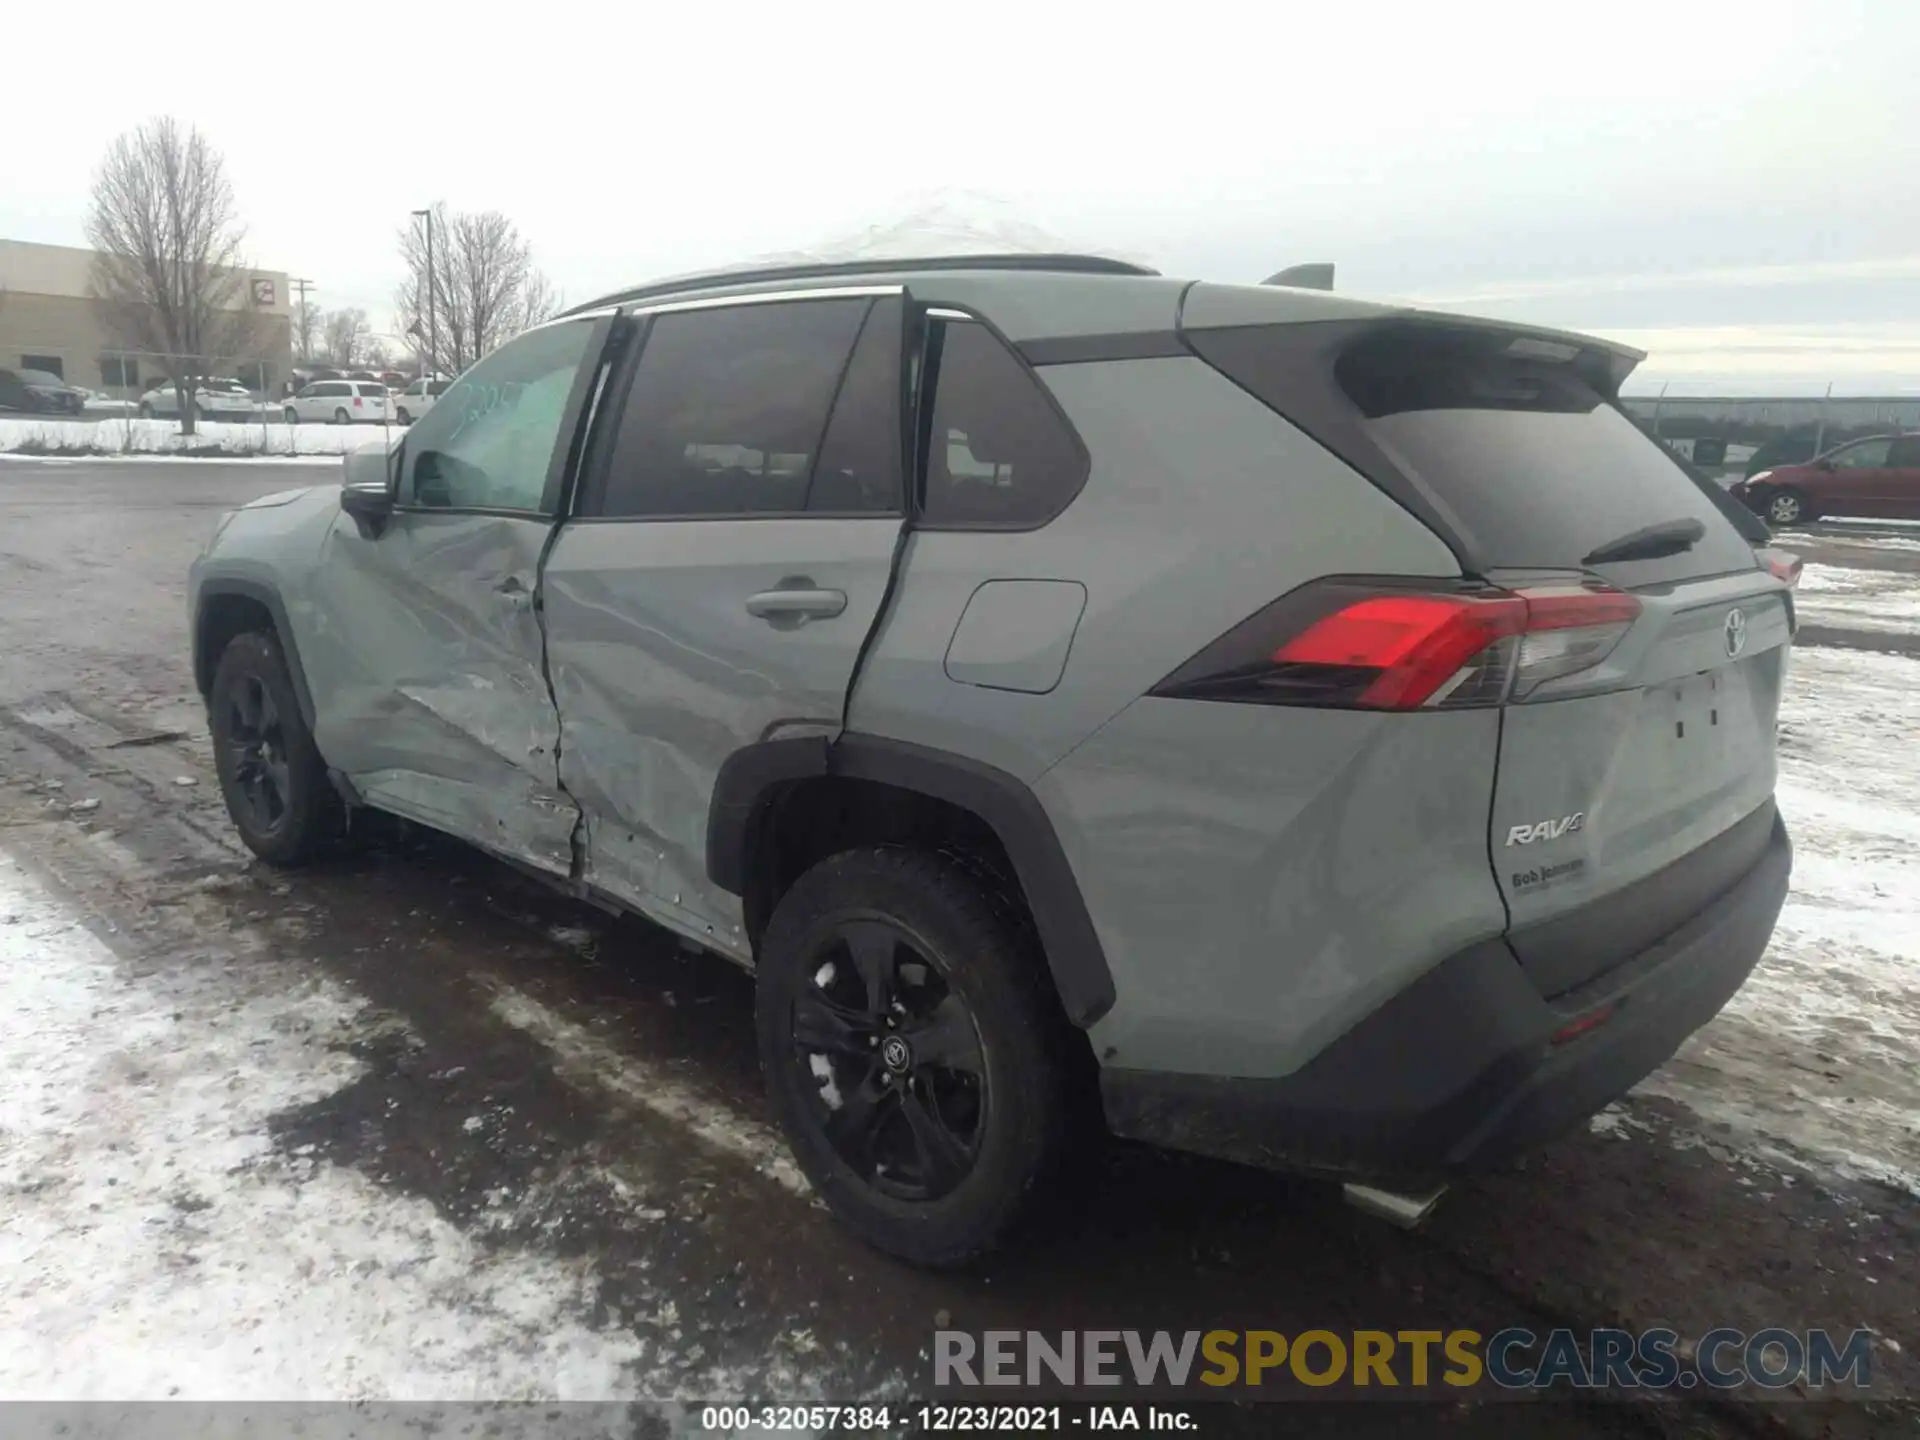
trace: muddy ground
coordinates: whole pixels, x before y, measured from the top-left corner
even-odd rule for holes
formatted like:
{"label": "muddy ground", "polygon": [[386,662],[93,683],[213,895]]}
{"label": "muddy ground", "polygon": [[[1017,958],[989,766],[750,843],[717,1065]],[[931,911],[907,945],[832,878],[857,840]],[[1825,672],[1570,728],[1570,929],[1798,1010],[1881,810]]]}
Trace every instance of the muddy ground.
{"label": "muddy ground", "polygon": [[[1454,1192],[1422,1232],[1406,1235],[1348,1210],[1315,1184],[1119,1146],[1093,1161],[1078,1203],[1033,1241],[974,1275],[934,1277],[893,1264],[845,1237],[798,1183],[769,1127],[756,1073],[748,977],[648,926],[565,902],[454,841],[383,831],[373,848],[297,877],[266,872],[230,837],[188,668],[184,572],[221,511],[260,493],[333,478],[335,468],[219,462],[0,463],[0,847],[110,954],[119,995],[95,995],[86,1025],[164,1037],[124,1041],[127,1094],[167,1106],[173,1089],[218,1084],[223,1092],[95,1146],[117,1121],[92,1109],[65,1132],[8,1114],[7,1208],[46,1201],[46,1233],[15,1228],[0,1256],[6,1394],[166,1396],[171,1362],[133,1354],[218,1269],[237,1317],[262,1335],[309,1290],[332,1311],[384,1296],[330,1342],[322,1313],[305,1333],[343,1352],[261,1374],[271,1341],[173,1389],[184,1395],[448,1395],[456,1376],[475,1393],[788,1398],[926,1394],[934,1329],[1477,1328],[1666,1324],[1690,1336],[1715,1326],[1874,1329],[1876,1393],[1920,1396],[1920,1209],[1898,1189],[1813,1168],[1756,1170],[1727,1136],[1673,1100],[1634,1098],[1621,1118]],[[1683,1406],[1574,1401],[1346,1416],[1337,1432],[1553,1435],[1892,1434],[1911,1419],[1874,1405]],[[100,1298],[69,1266],[71,1230],[115,1213],[108,1186],[121,1159],[188,1171],[223,1114],[246,1156],[182,1189],[131,1171],[116,1183],[168,1201],[132,1230],[166,1253]],[[374,1213],[448,1273],[420,1289],[419,1266],[384,1250],[347,1262],[321,1222],[352,1226]],[[314,1199],[275,1222],[243,1207],[240,1173]],[[1905,567],[1914,555],[1821,540],[1831,565]],[[434,1368],[400,1365],[455,1335],[494,1337]],[[263,1076],[284,1059],[324,1078],[280,1096]],[[85,1344],[110,1352],[90,1369],[72,1357]],[[1269,1422],[1247,1414],[1221,1426],[1253,1433]],[[26,1343],[56,1321],[67,1344]],[[94,1066],[88,1094],[112,1097]],[[564,1332],[566,1356],[538,1350]]]}

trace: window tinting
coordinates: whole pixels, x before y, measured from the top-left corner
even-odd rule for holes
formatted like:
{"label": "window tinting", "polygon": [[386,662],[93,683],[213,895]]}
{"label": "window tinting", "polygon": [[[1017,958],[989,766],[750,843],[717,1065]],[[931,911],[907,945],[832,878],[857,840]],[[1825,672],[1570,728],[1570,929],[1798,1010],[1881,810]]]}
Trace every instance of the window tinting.
{"label": "window tinting", "polygon": [[831,513],[891,513],[902,509],[901,463],[903,448],[901,409],[902,385],[900,366],[904,304],[897,298],[876,301],[869,311],[844,377],[814,470],[805,506],[809,511]]}
{"label": "window tinting", "polygon": [[864,298],[772,303],[666,313],[652,320],[619,421],[616,441],[586,511],[607,516],[742,515],[804,511],[813,458],[869,303]]}
{"label": "window tinting", "polygon": [[1085,482],[1088,464],[1084,451],[1035,378],[987,327],[974,321],[939,320],[930,337],[929,366],[934,388],[926,457],[925,520],[932,525],[1030,528],[1045,524],[1067,506]]}
{"label": "window tinting", "polygon": [[446,395],[409,429],[404,452],[401,503],[427,508],[543,510],[548,474],[571,392],[595,331],[593,323],[572,320],[524,333],[484,358],[450,387]]}

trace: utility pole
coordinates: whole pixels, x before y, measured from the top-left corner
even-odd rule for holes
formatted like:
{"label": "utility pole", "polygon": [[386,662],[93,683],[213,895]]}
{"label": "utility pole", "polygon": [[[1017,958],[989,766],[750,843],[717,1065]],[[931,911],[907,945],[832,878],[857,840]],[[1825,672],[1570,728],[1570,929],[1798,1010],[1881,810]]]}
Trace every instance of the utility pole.
{"label": "utility pole", "polygon": [[310,363],[311,357],[307,347],[310,333],[308,324],[307,293],[314,283],[307,278],[290,278],[289,284],[298,291],[299,299],[299,322],[300,360],[302,364]]}
{"label": "utility pole", "polygon": [[437,326],[435,294],[435,269],[433,257],[433,211],[429,208],[411,212],[414,217],[424,218],[427,279],[427,297],[429,344],[428,370],[435,376],[438,371]]}

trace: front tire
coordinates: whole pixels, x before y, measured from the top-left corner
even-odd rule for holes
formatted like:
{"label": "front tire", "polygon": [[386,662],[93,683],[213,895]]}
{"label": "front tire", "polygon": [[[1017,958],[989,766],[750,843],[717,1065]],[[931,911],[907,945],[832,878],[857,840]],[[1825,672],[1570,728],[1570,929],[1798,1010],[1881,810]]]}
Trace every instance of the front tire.
{"label": "front tire", "polygon": [[217,774],[229,813],[244,842],[262,861],[289,868],[308,863],[341,834],[344,809],[303,717],[280,646],[272,635],[247,631],[231,640],[219,659],[208,703]]}
{"label": "front tire", "polygon": [[284,422],[290,426],[300,424],[300,416],[294,407],[289,406],[284,408],[283,414]]}
{"label": "front tire", "polygon": [[1017,1227],[1055,1178],[1068,1134],[1067,1074],[1042,957],[1023,929],[1005,917],[968,873],[942,857],[898,848],[874,848],[832,855],[802,875],[776,906],[759,949],[756,1008],[760,1053],[773,1107],[802,1169],[839,1219],[871,1245],[918,1265],[959,1265],[995,1247]]}
{"label": "front tire", "polygon": [[1777,525],[1793,525],[1812,518],[1803,496],[1791,489],[1781,489],[1769,496],[1765,506],[1765,518],[1771,523]]}
{"label": "front tire", "polygon": [[396,417],[399,423],[403,425],[410,425],[413,419],[405,407],[398,407],[396,410]]}
{"label": "front tire", "polygon": [[142,402],[138,406],[137,411],[138,417],[144,419],[150,419],[154,418],[154,408],[150,403]]}

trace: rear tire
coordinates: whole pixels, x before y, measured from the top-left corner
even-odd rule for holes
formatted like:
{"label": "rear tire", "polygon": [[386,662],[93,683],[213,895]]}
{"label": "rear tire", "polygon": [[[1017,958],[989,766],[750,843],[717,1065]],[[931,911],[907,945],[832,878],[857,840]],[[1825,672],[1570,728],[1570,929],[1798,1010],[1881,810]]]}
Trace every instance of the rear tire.
{"label": "rear tire", "polygon": [[1782,489],[1774,492],[1766,499],[1765,518],[1773,525],[1792,525],[1805,522],[1814,518],[1804,496],[1792,489]]}
{"label": "rear tire", "polygon": [[288,406],[283,410],[283,416],[285,423],[291,426],[299,424],[300,420],[299,414],[295,408]]}
{"label": "rear tire", "polygon": [[337,408],[333,417],[334,423],[344,425],[351,423],[351,418],[348,411],[344,408]]}
{"label": "rear tire", "polygon": [[138,406],[137,411],[138,417],[144,419],[152,419],[154,416],[154,408],[150,403],[142,402]]}
{"label": "rear tire", "polygon": [[833,855],[803,874],[778,902],[759,949],[756,1007],[761,1058],[773,1107],[801,1167],[838,1219],[874,1247],[922,1266],[957,1266],[995,1247],[1024,1220],[1057,1177],[1068,1131],[1068,1076],[1042,955],[963,870],[935,854],[876,847]]}
{"label": "rear tire", "polygon": [[244,843],[263,861],[286,868],[306,864],[332,845],[344,830],[344,809],[303,717],[278,640],[267,634],[246,631],[229,642],[218,663],[208,703],[217,774],[229,813]]}

